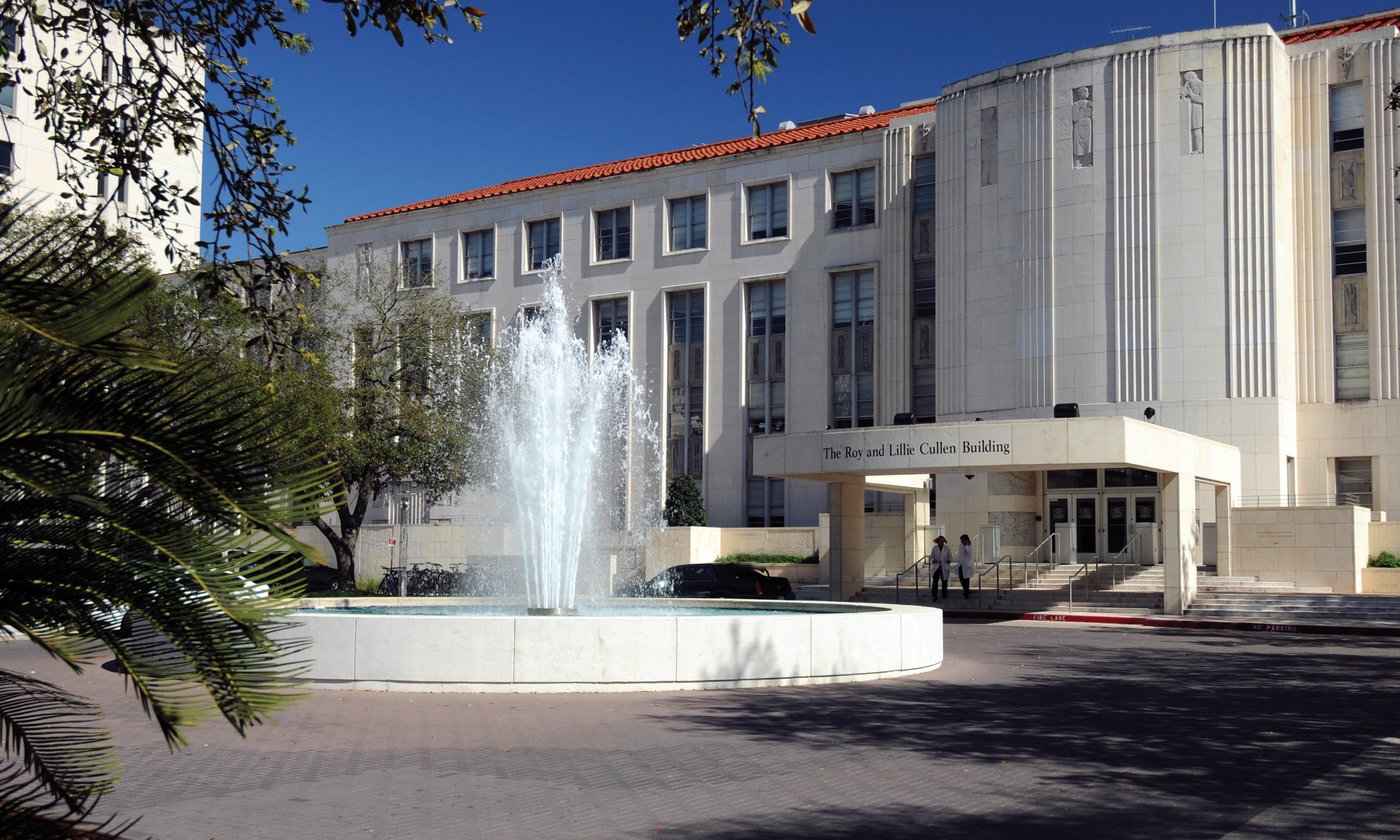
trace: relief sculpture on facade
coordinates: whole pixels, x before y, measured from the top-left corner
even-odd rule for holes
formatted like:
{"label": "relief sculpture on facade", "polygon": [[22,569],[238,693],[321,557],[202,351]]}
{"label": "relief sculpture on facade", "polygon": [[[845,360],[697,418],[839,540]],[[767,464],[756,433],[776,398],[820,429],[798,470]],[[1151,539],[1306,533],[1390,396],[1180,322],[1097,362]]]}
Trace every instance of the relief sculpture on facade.
{"label": "relief sculpture on facade", "polygon": [[997,107],[981,109],[981,183],[984,186],[997,184],[998,166],[998,132]]}
{"label": "relief sculpture on facade", "polygon": [[1337,48],[1336,52],[1340,77],[1339,81],[1344,82],[1351,80],[1354,67],[1355,47],[1350,45]]}
{"label": "relief sculpture on facade", "polygon": [[1092,88],[1088,86],[1081,86],[1075,89],[1071,106],[1071,137],[1074,167],[1078,168],[1091,167],[1093,163],[1093,111]]}
{"label": "relief sculpture on facade", "polygon": [[1202,154],[1204,150],[1204,85],[1201,71],[1187,71],[1182,74],[1180,96],[1186,106],[1186,114],[1185,127],[1187,131],[1187,147],[1190,154]]}

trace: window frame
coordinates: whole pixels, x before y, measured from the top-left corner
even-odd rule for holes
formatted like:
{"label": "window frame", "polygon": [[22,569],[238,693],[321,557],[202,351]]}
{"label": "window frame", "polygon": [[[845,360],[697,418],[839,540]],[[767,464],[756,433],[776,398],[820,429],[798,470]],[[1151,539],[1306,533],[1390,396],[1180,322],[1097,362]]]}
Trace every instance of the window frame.
{"label": "window frame", "polygon": [[[631,203],[595,207],[590,210],[591,237],[590,235],[592,264],[622,263],[631,261],[635,254],[635,212]],[[610,256],[604,256],[602,238],[604,230],[602,220],[603,214],[610,214],[612,218],[612,246],[614,254]],[[625,233],[619,231],[616,220],[619,213],[626,211],[627,223]],[[620,242],[625,242],[626,251],[625,255],[617,255]]]}
{"label": "window frame", "polygon": [[[708,251],[710,247],[710,197],[708,191],[684,195],[667,196],[665,200],[665,222],[664,237],[666,254],[683,254]],[[703,223],[704,244],[693,245],[695,224],[693,218],[687,222],[686,230],[688,234],[687,241],[691,244],[683,248],[674,248],[675,219],[674,206],[677,202],[687,202],[687,215],[691,215],[696,200],[703,201],[704,216]]]}
{"label": "window frame", "polygon": [[[826,181],[827,191],[827,209],[829,221],[828,230],[832,232],[840,232],[877,227],[879,222],[879,168],[877,163],[868,162],[858,165],[828,170]],[[837,200],[838,180],[848,176],[853,179],[853,190],[851,216],[850,222],[842,225],[838,217]],[[864,173],[868,173],[870,182],[869,209],[870,221],[861,221],[859,217],[862,198],[860,191]]]}
{"label": "window frame", "polygon": [[[747,182],[742,185],[742,211],[740,221],[742,228],[741,243],[750,245],[778,241],[791,240],[793,227],[792,212],[792,178],[788,177]],[[761,188],[770,191],[779,185],[783,187],[784,202],[785,226],[782,233],[775,233],[772,221],[773,210],[766,211],[769,217],[769,234],[757,237],[753,236],[752,213],[754,191]]]}
{"label": "window frame", "polygon": [[[398,258],[398,289],[429,288],[435,286],[435,236],[430,235],[411,238],[400,239],[396,250]],[[425,242],[428,246],[427,253],[427,270],[426,275],[422,273],[422,255],[420,254],[415,260],[419,267],[416,276],[420,281],[425,276],[426,282],[410,283],[406,268],[408,261],[408,248],[415,245],[419,245]]]}
{"label": "window frame", "polygon": [[[1331,239],[1332,275],[1336,277],[1366,275],[1368,271],[1368,253],[1366,209],[1364,205],[1350,208],[1333,208],[1331,218]],[[1359,238],[1351,239],[1340,239],[1338,235],[1343,226],[1339,223],[1343,217],[1350,218],[1354,216],[1360,218]]]}
{"label": "window frame", "polygon": [[[1328,92],[1328,145],[1331,153],[1365,149],[1365,122],[1366,102],[1365,93],[1361,81],[1329,86]],[[1349,104],[1352,99],[1359,107],[1359,112],[1354,115],[1339,116],[1338,104]],[[1346,126],[1339,129],[1338,124]]]}
{"label": "window frame", "polygon": [[[463,228],[458,229],[458,263],[457,282],[461,284],[476,283],[497,279],[497,248],[498,232],[495,224],[483,227]],[[480,236],[490,244],[490,268],[488,272],[476,277],[469,276],[468,267],[469,254],[468,241],[471,236]]]}
{"label": "window frame", "polygon": [[[522,274],[538,274],[544,271],[543,263],[557,255],[562,255],[563,243],[563,215],[557,213],[522,220],[523,230],[521,254],[522,260]],[[547,226],[552,221],[558,228],[557,248],[552,253],[547,253],[539,264],[535,264],[532,258],[533,245],[532,234],[535,225],[543,224]],[[546,239],[546,250],[548,247],[548,239]]]}

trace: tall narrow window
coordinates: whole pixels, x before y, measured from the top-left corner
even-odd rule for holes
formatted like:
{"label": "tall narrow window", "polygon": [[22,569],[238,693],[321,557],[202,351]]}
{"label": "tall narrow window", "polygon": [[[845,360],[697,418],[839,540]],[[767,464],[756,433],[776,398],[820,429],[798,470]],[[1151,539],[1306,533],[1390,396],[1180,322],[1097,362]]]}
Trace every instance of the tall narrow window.
{"label": "tall narrow window", "polygon": [[594,327],[595,347],[600,350],[620,336],[625,338],[628,333],[628,300],[624,297],[604,299],[594,302]]}
{"label": "tall narrow window", "polygon": [[748,284],[747,289],[747,345],[748,391],[746,403],[748,438],[746,452],[746,516],[749,527],[781,527],[785,522],[784,481],[753,475],[752,441],[755,436],[782,433],[785,429],[785,324],[786,320],[785,283],[782,279]]}
{"label": "tall narrow window", "polygon": [[1336,502],[1340,505],[1351,504],[1373,507],[1372,462],[1370,458],[1338,458],[1335,462],[1335,478],[1337,494]]}
{"label": "tall narrow window", "polygon": [[670,200],[669,204],[670,222],[670,251],[678,251],[707,248],[707,204],[706,197],[702,195]]}
{"label": "tall narrow window", "polygon": [[14,157],[14,147],[12,143],[7,141],[0,141],[0,176],[8,176],[13,174],[15,168]]}
{"label": "tall narrow window", "polygon": [[433,281],[432,270],[432,240],[428,238],[401,242],[401,285],[405,288],[414,288],[431,285]]}
{"label": "tall narrow window", "polygon": [[556,218],[531,222],[528,226],[528,264],[529,270],[539,270],[543,268],[546,261],[560,253],[560,220]]}
{"label": "tall narrow window", "polygon": [[916,215],[934,212],[936,208],[935,199],[936,172],[935,165],[935,156],[931,154],[916,156],[913,160],[913,211]]}
{"label": "tall narrow window", "polygon": [[703,413],[705,348],[704,339],[704,293],[700,290],[668,293],[667,380],[668,395],[667,418],[667,469],[669,477],[687,473],[701,479],[703,473]]}
{"label": "tall narrow window", "polygon": [[788,188],[785,182],[747,187],[748,205],[748,235],[751,240],[788,236]]}
{"label": "tall narrow window", "polygon": [[1334,274],[1338,276],[1365,273],[1367,269],[1367,251],[1365,233],[1365,207],[1333,210],[1333,240]]}
{"label": "tall narrow window", "polygon": [[11,79],[0,80],[0,112],[12,115],[15,111],[15,82]]}
{"label": "tall narrow window", "polygon": [[1370,398],[1369,363],[1369,332],[1359,331],[1335,334],[1335,397],[1337,401],[1365,400]]}
{"label": "tall narrow window", "polygon": [[932,422],[936,416],[936,359],[934,346],[936,325],[936,302],[935,265],[933,259],[914,262],[912,273],[912,321],[911,350],[911,411],[920,422]]}
{"label": "tall narrow window", "polygon": [[867,269],[832,275],[831,385],[831,415],[833,428],[865,427],[874,425],[874,271]]}
{"label": "tall narrow window", "polygon": [[597,211],[595,215],[596,243],[596,259],[599,261],[631,259],[631,215],[630,208],[615,208],[607,210]]}
{"label": "tall narrow window", "polygon": [[1332,147],[1334,152],[1364,148],[1364,104],[1363,87],[1360,83],[1331,87],[1329,94],[1330,123]]}
{"label": "tall narrow window", "polygon": [[852,171],[838,173],[831,175],[833,219],[833,226],[838,229],[874,224],[875,220],[875,172],[874,167]]}
{"label": "tall narrow window", "polygon": [[495,257],[494,250],[494,230],[487,229],[467,232],[462,234],[463,278],[467,280],[477,280],[493,278]]}

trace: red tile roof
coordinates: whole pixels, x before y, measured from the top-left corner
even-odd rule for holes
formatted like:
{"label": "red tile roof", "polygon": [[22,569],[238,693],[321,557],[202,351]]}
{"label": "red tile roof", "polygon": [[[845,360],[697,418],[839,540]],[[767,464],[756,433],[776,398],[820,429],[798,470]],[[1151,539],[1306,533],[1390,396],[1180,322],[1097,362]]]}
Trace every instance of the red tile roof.
{"label": "red tile roof", "polygon": [[594,180],[617,175],[647,171],[677,164],[688,163],[885,128],[894,118],[933,111],[935,106],[930,102],[864,115],[834,119],[770,133],[633,158],[509,181],[496,185],[346,218],[347,223],[533,190]]}
{"label": "red tile roof", "polygon": [[1279,36],[1285,44],[1293,44],[1329,38],[1392,26],[1400,27],[1400,12],[1392,10],[1369,16],[1325,23],[1315,26],[1281,32]]}

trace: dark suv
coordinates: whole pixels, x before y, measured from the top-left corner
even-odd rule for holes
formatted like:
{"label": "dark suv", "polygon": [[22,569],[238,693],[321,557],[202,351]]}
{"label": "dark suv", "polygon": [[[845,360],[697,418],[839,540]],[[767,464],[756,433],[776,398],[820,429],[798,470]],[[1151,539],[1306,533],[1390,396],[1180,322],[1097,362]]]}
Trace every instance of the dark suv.
{"label": "dark suv", "polygon": [[796,599],[788,578],[769,575],[766,571],[743,564],[715,563],[702,563],[673,566],[660,573],[629,594],[656,597]]}

